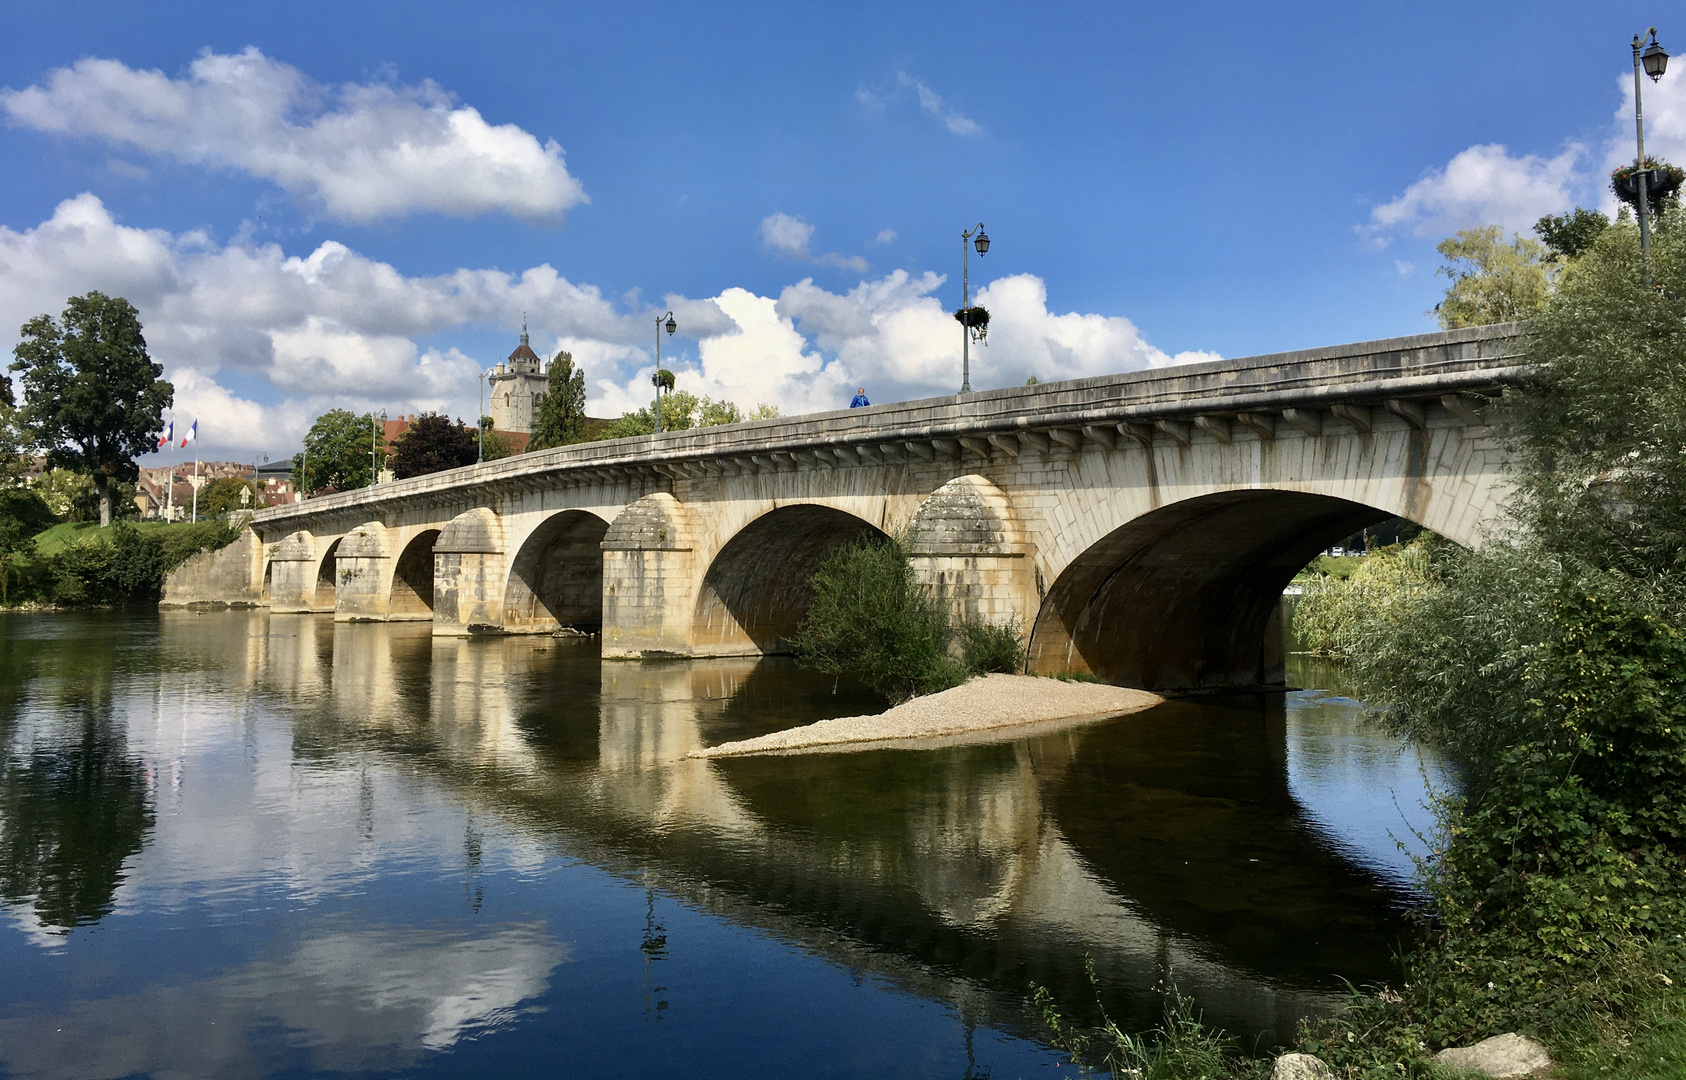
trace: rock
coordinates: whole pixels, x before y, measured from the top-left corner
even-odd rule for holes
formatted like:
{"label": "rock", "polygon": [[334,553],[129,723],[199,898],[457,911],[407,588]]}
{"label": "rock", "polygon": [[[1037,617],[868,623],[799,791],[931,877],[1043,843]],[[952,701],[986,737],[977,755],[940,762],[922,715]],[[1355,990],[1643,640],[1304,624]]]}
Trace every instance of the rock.
{"label": "rock", "polygon": [[1269,1080],[1334,1080],[1334,1074],[1328,1065],[1314,1055],[1299,1053],[1288,1053],[1280,1056],[1276,1059]]}
{"label": "rock", "polygon": [[1462,1071],[1478,1073],[1497,1078],[1525,1077],[1551,1067],[1552,1061],[1543,1045],[1534,1039],[1513,1033],[1507,1033],[1489,1038],[1469,1047],[1444,1049],[1434,1056],[1435,1064]]}

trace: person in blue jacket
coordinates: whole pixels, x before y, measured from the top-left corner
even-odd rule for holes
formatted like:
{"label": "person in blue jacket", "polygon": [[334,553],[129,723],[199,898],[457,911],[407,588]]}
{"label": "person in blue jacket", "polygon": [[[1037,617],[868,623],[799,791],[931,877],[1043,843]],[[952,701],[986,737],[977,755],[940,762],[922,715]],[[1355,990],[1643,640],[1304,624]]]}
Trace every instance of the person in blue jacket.
{"label": "person in blue jacket", "polygon": [[864,387],[858,389],[856,394],[850,403],[850,408],[856,408],[865,407],[870,405],[865,392]]}

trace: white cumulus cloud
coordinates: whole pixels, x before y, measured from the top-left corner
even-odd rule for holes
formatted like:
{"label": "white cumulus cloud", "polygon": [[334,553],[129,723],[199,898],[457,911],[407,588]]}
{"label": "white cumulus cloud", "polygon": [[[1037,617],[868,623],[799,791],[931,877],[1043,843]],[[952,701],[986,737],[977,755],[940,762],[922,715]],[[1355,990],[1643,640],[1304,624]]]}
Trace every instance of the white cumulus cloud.
{"label": "white cumulus cloud", "polygon": [[581,185],[566,169],[561,148],[554,140],[543,142],[514,124],[495,125],[430,81],[411,86],[375,82],[325,87],[294,68],[249,47],[236,55],[203,51],[181,79],[155,70],[137,70],[115,60],[87,58],[49,73],[41,85],[0,91],[0,104],[11,123],[50,133],[97,139],[159,157],[238,170],[271,182],[334,219],[360,223],[425,211],[468,217],[503,211],[527,219],[553,219],[587,198]]}
{"label": "white cumulus cloud", "polygon": [[869,265],[864,257],[843,255],[831,252],[815,255],[810,248],[810,242],[816,227],[799,217],[777,211],[763,219],[758,232],[765,247],[795,261],[812,262],[830,265],[864,274]]}
{"label": "white cumulus cloud", "polygon": [[1457,154],[1443,167],[1432,169],[1395,199],[1372,210],[1370,223],[1359,227],[1359,233],[1384,246],[1392,236],[1405,232],[1438,239],[1464,228],[1493,224],[1526,234],[1539,217],[1571,208],[1586,182],[1578,167],[1587,150],[1579,144],[1572,144],[1556,157],[1546,158],[1535,155],[1513,156],[1502,144],[1475,145]]}
{"label": "white cumulus cloud", "polygon": [[[0,353],[10,353],[19,326],[34,314],[60,312],[67,297],[94,289],[127,297],[140,310],[150,350],[177,388],[175,414],[183,423],[200,420],[200,451],[210,457],[290,453],[315,415],[334,407],[399,414],[433,409],[470,419],[479,408],[477,375],[511,349],[524,312],[531,321],[534,346],[543,356],[565,347],[586,372],[591,415],[611,416],[644,406],[654,365],[655,315],[671,308],[681,333],[664,341],[663,358],[686,390],[743,405],[773,404],[788,415],[844,407],[854,387],[863,384],[879,403],[954,393],[960,380],[960,328],[937,293],[945,278],[899,270],[834,293],[805,278],[771,298],[732,286],[711,297],[668,296],[655,310],[607,299],[593,286],[572,282],[546,264],[517,273],[468,267],[437,276],[411,276],[332,240],[303,255],[289,255],[276,244],[219,243],[199,232],[177,234],[123,225],[90,193],[61,202],[49,219],[21,232],[0,225]],[[983,284],[976,299],[993,313],[987,345],[972,348],[973,385],[980,388],[1092,375],[1216,357],[1206,353],[1169,354],[1147,342],[1129,318],[1049,310],[1043,280],[1023,273]],[[479,354],[448,337],[487,339],[496,343]]]}

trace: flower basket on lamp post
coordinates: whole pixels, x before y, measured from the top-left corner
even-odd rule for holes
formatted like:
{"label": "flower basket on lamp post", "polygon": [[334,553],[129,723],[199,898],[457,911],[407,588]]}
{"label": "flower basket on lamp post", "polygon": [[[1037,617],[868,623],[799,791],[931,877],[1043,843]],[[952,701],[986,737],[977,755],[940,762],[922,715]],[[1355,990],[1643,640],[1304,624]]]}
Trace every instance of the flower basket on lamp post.
{"label": "flower basket on lamp post", "polygon": [[974,305],[960,309],[953,313],[957,321],[968,330],[973,341],[984,343],[987,337],[990,315],[986,308]]}
{"label": "flower basket on lamp post", "polygon": [[[1686,170],[1648,156],[1645,165],[1648,202],[1653,213],[1657,211],[1662,200],[1676,194],[1686,180]],[[1611,188],[1618,198],[1634,208],[1637,214],[1639,195],[1638,176],[1641,170],[1637,164],[1629,164],[1614,170],[1611,175]]]}

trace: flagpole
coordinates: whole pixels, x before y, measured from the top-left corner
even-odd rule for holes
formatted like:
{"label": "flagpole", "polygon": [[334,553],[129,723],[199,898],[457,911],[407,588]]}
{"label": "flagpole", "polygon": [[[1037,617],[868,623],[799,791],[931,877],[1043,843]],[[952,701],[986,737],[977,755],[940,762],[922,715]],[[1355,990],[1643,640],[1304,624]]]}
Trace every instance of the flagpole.
{"label": "flagpole", "polygon": [[197,523],[197,498],[199,487],[199,471],[200,463],[197,453],[196,455],[194,470],[193,494],[192,515],[191,519],[193,523]]}
{"label": "flagpole", "polygon": [[173,496],[174,474],[174,466],[173,463],[169,466],[169,475],[165,516],[166,521],[173,521]]}

